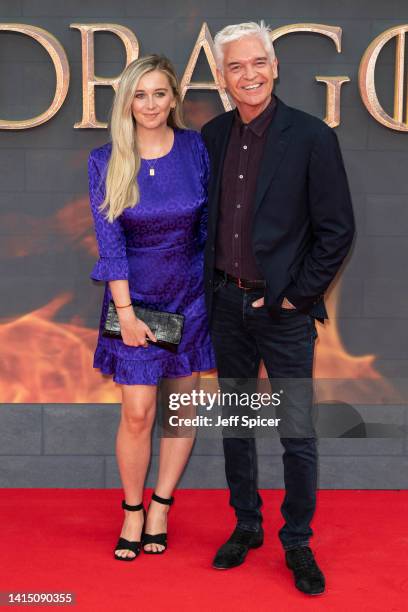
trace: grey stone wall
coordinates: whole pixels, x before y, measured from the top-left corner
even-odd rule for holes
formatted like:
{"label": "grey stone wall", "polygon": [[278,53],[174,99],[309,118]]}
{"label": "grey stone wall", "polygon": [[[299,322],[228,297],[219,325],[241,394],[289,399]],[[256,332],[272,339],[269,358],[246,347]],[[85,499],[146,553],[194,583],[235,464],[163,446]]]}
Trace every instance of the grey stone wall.
{"label": "grey stone wall", "polygon": [[[52,232],[42,233],[32,221],[44,222],[71,200],[87,193],[86,158],[90,149],[107,141],[106,130],[75,130],[72,125],[81,118],[81,57],[80,34],[68,26],[74,22],[116,22],[132,28],[139,40],[142,54],[161,51],[172,58],[181,77],[203,21],[207,22],[213,34],[227,23],[264,19],[274,27],[290,23],[313,22],[339,26],[343,29],[342,54],[337,54],[333,44],[325,38],[308,34],[289,35],[275,43],[281,74],[275,90],[284,101],[323,118],[325,110],[325,87],[315,82],[314,75],[348,75],[352,81],[342,86],[341,125],[337,130],[350,182],[357,221],[357,242],[342,273],[338,319],[342,341],[349,355],[376,355],[375,368],[383,378],[406,377],[408,369],[408,278],[405,270],[408,253],[408,135],[384,128],[370,116],[361,102],[357,82],[358,66],[363,53],[375,36],[393,25],[408,23],[408,3],[403,0],[344,0],[340,3],[323,0],[258,0],[250,6],[244,1],[149,0],[90,0],[86,2],[54,0],[0,0],[1,22],[22,22],[41,26],[54,34],[67,50],[71,71],[70,91],[62,109],[49,123],[26,131],[2,131],[0,135],[0,255],[2,264],[0,316],[3,321],[38,308],[63,291],[72,291],[75,297],[57,316],[64,323],[79,312],[89,326],[97,326],[101,293],[88,279],[93,258]],[[9,487],[120,487],[114,454],[114,439],[119,416],[118,405],[4,404],[0,406],[0,486]],[[405,439],[321,439],[320,486],[330,488],[403,488],[407,487],[408,455]],[[14,119],[37,115],[49,104],[54,84],[53,70],[46,53],[38,44],[21,35],[0,33],[0,116]],[[198,441],[182,482],[183,487],[225,487],[222,452],[219,442]],[[111,34],[96,35],[96,73],[112,76],[122,70],[124,57],[121,43]],[[262,440],[260,444],[260,486],[283,486],[279,442]],[[376,81],[379,98],[390,113],[394,88],[394,45],[390,43],[379,57]],[[113,94],[108,87],[97,91],[97,117],[105,121]],[[34,253],[16,256],[10,245],[35,241]],[[157,452],[156,439],[149,484],[155,476]],[[198,100],[201,93],[188,94],[187,100]],[[403,420],[402,411],[391,418]]]}
{"label": "grey stone wall", "polygon": [[[120,488],[120,481],[114,453],[116,433],[119,421],[120,406],[114,404],[76,405],[58,404],[3,405],[0,411],[0,487]],[[320,465],[319,488],[382,489],[405,489],[408,485],[408,445],[405,437],[384,438],[324,438],[319,441]],[[226,486],[221,440],[200,437],[196,441],[191,459],[180,482],[181,488],[221,488]],[[283,479],[280,441],[276,438],[257,439],[259,462],[259,483],[261,488],[282,488]],[[406,409],[401,406],[388,407],[389,414],[380,406],[371,406],[365,412],[359,407],[364,419],[407,427]],[[146,486],[154,486],[158,465],[159,438],[154,431],[152,459]]]}

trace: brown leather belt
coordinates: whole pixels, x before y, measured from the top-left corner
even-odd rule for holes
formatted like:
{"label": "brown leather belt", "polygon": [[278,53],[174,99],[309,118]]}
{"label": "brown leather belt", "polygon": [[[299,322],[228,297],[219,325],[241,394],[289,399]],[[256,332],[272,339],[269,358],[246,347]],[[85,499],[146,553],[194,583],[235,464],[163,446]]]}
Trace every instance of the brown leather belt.
{"label": "brown leather belt", "polygon": [[240,288],[245,290],[265,288],[266,284],[265,280],[251,280],[235,277],[223,271],[217,269],[217,272],[222,275],[229,281],[234,283]]}

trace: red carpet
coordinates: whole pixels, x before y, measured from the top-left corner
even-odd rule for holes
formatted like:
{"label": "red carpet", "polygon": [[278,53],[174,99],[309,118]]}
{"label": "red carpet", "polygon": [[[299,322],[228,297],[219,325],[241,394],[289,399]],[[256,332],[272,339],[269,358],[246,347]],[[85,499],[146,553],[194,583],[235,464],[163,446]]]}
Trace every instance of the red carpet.
{"label": "red carpet", "polygon": [[[251,551],[244,566],[228,571],[211,570],[210,563],[216,549],[229,534],[234,524],[233,514],[228,505],[226,491],[179,490],[170,515],[170,549],[161,557],[142,555],[132,563],[116,562],[111,552],[119,534],[122,519],[121,490],[2,489],[1,494],[1,591],[48,592],[75,592],[77,606],[64,608],[79,611],[97,611],[138,610],[171,612],[197,611],[257,612],[342,611],[391,612],[408,610],[408,532],[407,527],[408,491],[320,491],[313,527],[315,531],[312,546],[326,575],[328,587],[325,595],[310,598],[296,591],[292,582],[292,574],[286,569],[276,533],[282,522],[279,512],[282,491],[263,491],[266,538],[264,546],[257,551]],[[45,606],[46,610],[55,610],[57,606]]]}

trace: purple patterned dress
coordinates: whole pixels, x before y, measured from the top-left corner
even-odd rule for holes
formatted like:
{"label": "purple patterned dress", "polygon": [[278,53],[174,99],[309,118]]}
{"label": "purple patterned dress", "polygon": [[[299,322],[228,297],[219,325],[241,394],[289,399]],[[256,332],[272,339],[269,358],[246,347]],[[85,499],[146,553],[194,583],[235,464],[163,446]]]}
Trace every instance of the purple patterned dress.
{"label": "purple patterned dress", "polygon": [[[106,172],[111,150],[111,142],[92,150],[88,160],[89,186],[90,200],[100,257],[89,276],[93,279],[106,282],[97,345],[92,366],[105,374],[113,375],[113,380],[120,384],[158,384],[160,379],[187,376],[194,371],[203,371],[215,368],[215,358],[210,339],[204,297],[203,274],[203,251],[206,234],[208,158],[201,136],[196,131],[175,129],[173,147],[167,155],[150,162],[142,159],[140,171],[137,178],[140,191],[140,202],[133,208],[128,208],[111,224],[97,209],[104,197]],[[111,294],[108,280],[128,279],[131,298],[144,307],[185,314],[185,319],[182,339],[176,354],[149,343],[148,348],[128,346],[118,339],[105,338],[101,335]],[[150,176],[149,169],[154,164],[155,176]]]}

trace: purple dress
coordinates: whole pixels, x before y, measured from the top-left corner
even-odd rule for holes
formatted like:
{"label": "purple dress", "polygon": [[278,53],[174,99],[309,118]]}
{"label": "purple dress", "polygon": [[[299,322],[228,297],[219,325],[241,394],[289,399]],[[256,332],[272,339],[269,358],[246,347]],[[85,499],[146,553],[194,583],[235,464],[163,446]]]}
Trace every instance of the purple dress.
{"label": "purple dress", "polygon": [[[174,129],[174,145],[168,154],[153,161],[142,160],[137,179],[140,191],[140,202],[133,208],[128,208],[111,224],[97,209],[105,195],[105,176],[111,151],[111,142],[92,150],[89,156],[88,163],[90,201],[100,257],[89,276],[93,279],[106,282],[98,337],[93,366],[105,374],[113,375],[113,380],[120,384],[158,384],[161,378],[170,378],[190,375],[194,371],[203,371],[215,368],[215,357],[210,339],[204,297],[203,272],[203,252],[206,235],[208,155],[200,135],[192,130]],[[144,307],[185,314],[185,318],[182,338],[176,354],[149,343],[148,348],[128,346],[118,339],[104,338],[101,333],[105,321],[111,293],[108,280],[128,279],[131,298]],[[150,176],[149,170],[154,164],[155,176]]]}

